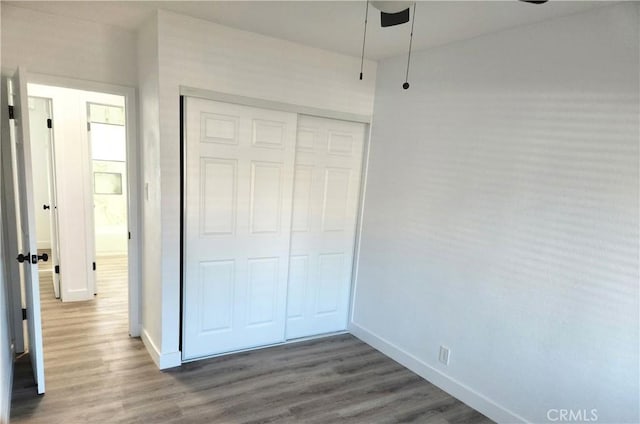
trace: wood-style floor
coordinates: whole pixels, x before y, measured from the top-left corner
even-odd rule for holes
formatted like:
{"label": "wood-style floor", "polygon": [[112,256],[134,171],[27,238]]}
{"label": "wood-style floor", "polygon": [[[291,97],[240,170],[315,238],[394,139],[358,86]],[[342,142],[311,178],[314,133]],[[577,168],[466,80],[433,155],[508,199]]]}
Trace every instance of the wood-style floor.
{"label": "wood-style floor", "polygon": [[46,395],[36,395],[27,356],[17,361],[11,416],[12,423],[263,423],[399,423],[409,422],[443,424],[492,423],[487,418],[350,335],[342,335],[194,362],[163,373],[157,369],[139,339],[127,337],[126,262],[121,257],[98,260],[98,295],[92,302],[62,303],[53,298],[50,275],[46,270],[40,270],[46,379]]}

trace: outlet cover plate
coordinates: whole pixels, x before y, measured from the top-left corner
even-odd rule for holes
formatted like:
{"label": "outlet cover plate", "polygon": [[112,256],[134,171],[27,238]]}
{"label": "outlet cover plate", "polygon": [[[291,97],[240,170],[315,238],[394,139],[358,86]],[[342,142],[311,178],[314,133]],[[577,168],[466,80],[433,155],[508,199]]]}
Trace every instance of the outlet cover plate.
{"label": "outlet cover plate", "polygon": [[439,361],[444,364],[447,365],[449,364],[450,350],[448,347],[444,346],[440,346],[439,357]]}

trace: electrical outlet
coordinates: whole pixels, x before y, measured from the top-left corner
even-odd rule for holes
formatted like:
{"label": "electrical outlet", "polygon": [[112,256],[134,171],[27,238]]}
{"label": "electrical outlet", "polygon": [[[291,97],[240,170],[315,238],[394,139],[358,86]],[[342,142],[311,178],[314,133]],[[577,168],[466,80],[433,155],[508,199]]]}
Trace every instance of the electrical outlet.
{"label": "electrical outlet", "polygon": [[444,364],[447,365],[449,364],[450,350],[449,348],[444,346],[440,346],[439,357],[439,361]]}

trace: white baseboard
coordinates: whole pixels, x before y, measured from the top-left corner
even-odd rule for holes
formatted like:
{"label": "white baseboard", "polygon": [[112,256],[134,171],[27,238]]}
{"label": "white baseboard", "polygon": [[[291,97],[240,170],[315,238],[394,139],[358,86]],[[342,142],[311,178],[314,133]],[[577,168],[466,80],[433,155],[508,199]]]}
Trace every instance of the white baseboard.
{"label": "white baseboard", "polygon": [[148,352],[155,363],[160,370],[177,367],[181,365],[181,352],[179,351],[163,354],[158,349],[155,344],[149,336],[146,330],[143,327],[141,333],[141,338]]}
{"label": "white baseboard", "polygon": [[528,423],[525,419],[514,413],[462,383],[455,380],[406,351],[372,332],[355,323],[351,322],[348,329],[354,336],[393,359],[438,387],[498,423]]}

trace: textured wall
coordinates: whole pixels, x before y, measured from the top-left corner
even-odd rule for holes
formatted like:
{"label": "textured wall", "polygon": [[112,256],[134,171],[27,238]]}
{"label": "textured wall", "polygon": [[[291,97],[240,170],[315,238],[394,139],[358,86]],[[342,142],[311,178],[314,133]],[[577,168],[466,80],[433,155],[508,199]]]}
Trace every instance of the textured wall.
{"label": "textured wall", "polygon": [[[637,4],[625,3],[498,33],[414,54],[409,91],[399,88],[406,57],[387,60],[379,64],[353,330],[495,418],[547,422],[547,409],[597,410],[600,423],[638,422],[638,312],[638,276],[639,24]],[[440,344],[451,348],[451,361],[447,367],[437,361]]]}
{"label": "textured wall", "polygon": [[143,226],[142,231],[142,273],[141,314],[143,340],[150,341],[154,346],[149,349],[158,351],[162,338],[162,281],[158,262],[162,251],[160,240],[161,212],[159,195],[156,189],[159,185],[160,175],[159,152],[159,105],[157,17],[153,17],[138,32],[138,66],[140,118],[140,142],[142,169],[141,212]]}
{"label": "textured wall", "polygon": [[135,86],[137,81],[136,68],[136,44],[134,32],[112,26],[39,12],[11,5],[3,4],[1,18],[2,54],[2,68],[8,71],[20,66],[26,67],[28,71],[46,74],[122,85]]}

